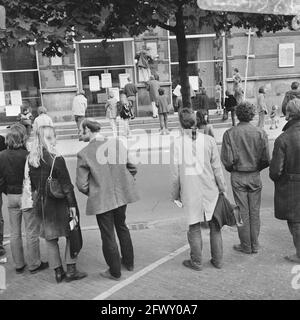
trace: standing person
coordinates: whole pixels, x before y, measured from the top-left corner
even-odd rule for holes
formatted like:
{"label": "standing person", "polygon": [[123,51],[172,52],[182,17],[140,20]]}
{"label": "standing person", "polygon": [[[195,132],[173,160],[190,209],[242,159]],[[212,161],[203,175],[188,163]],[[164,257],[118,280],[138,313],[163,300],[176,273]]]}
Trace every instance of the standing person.
{"label": "standing person", "polygon": [[[131,272],[134,267],[134,256],[132,243],[129,231],[126,222],[126,212],[127,204],[137,201],[138,197],[136,190],[134,176],[136,173],[136,168],[130,162],[128,158],[128,151],[119,138],[108,138],[100,134],[100,123],[86,119],[82,122],[81,129],[81,134],[84,141],[89,141],[89,144],[77,154],[77,172],[76,183],[79,191],[88,196],[86,211],[86,215],[96,215],[97,222],[101,233],[103,254],[109,269],[101,273],[101,276],[115,280],[119,280],[121,276],[121,262]],[[107,159],[104,153],[102,155],[98,150],[103,150],[103,146],[108,153],[116,156],[115,159]],[[118,237],[121,249],[121,259],[115,236],[115,230]]]}
{"label": "standing person", "polygon": [[160,87],[160,86],[159,82],[155,79],[153,75],[151,75],[147,87],[148,92],[149,90],[149,94],[151,102],[152,108],[153,118],[158,118],[158,115],[157,102],[159,94],[158,91]]}
{"label": "standing person", "polygon": [[271,108],[270,116],[271,122],[271,124],[270,129],[273,130],[275,125],[275,129],[279,128],[278,127],[278,123],[279,121],[278,119],[278,115],[277,113],[278,107],[277,105],[273,105]]}
{"label": "standing person", "polygon": [[215,101],[217,108],[217,112],[215,113],[219,114],[222,114],[222,89],[220,85],[216,85],[215,90]]}
{"label": "standing person", "polygon": [[202,240],[200,223],[204,221],[209,221],[210,233],[211,254],[212,258],[210,261],[215,268],[222,268],[223,249],[221,231],[217,222],[213,215],[220,192],[225,192],[225,182],[221,166],[221,163],[215,139],[208,135],[204,135],[199,131],[195,137],[193,130],[196,124],[196,120],[194,112],[186,108],[180,111],[179,120],[183,130],[182,135],[176,138],[172,147],[173,153],[172,158],[174,161],[171,165],[172,187],[172,200],[181,202],[189,225],[187,235],[190,248],[190,259],[182,261],[184,266],[198,271],[202,270]]}
{"label": "standing person", "polygon": [[255,114],[255,106],[246,101],[239,104],[236,109],[237,117],[239,121],[238,125],[229,129],[224,133],[221,154],[221,159],[227,171],[231,172],[231,182],[234,198],[236,203],[239,207],[244,225],[238,229],[240,244],[233,247],[237,251],[249,254],[258,252],[259,246],[258,240],[260,228],[260,211],[262,184],[260,176],[260,171],[269,166],[269,150],[267,134],[263,129],[253,126],[250,122],[253,118]]}
{"label": "standing person", "polygon": [[40,128],[38,127],[45,126],[49,126],[54,127],[52,119],[47,114],[47,109],[44,107],[39,107],[38,110],[38,117],[36,117],[33,123],[33,128],[34,134]]}
{"label": "standing person", "polygon": [[259,120],[257,126],[263,129],[264,128],[265,120],[265,116],[268,112],[267,111],[267,107],[265,99],[265,93],[266,95],[265,89],[263,86],[259,88],[259,93],[257,99],[257,109],[259,117]]}
{"label": "standing person", "polygon": [[126,137],[130,136],[130,131],[129,122],[132,117],[132,111],[131,104],[127,98],[126,94],[124,93],[120,93],[120,116],[123,122],[123,133]]}
{"label": "standing person", "polygon": [[134,118],[137,114],[137,110],[136,95],[138,91],[136,86],[132,81],[130,77],[128,77],[128,83],[125,85],[124,90],[128,100],[129,101],[131,102],[132,110],[132,118]]}
{"label": "standing person", "polygon": [[160,123],[160,133],[163,134],[169,134],[168,125],[168,114],[169,110],[168,105],[169,105],[168,100],[165,94],[164,95],[164,90],[160,88],[158,91],[159,91],[159,96],[157,101],[157,105]]}
{"label": "standing person", "polygon": [[285,112],[286,114],[287,124],[283,127],[283,132],[275,141],[272,158],[270,166],[270,178],[274,181],[275,187],[274,201],[275,213],[275,218],[282,220],[286,220],[288,225],[289,230],[293,238],[293,242],[297,253],[285,257],[286,260],[295,263],[300,264],[300,177],[300,99],[294,99],[288,102]]}
{"label": "standing person", "polygon": [[23,111],[18,115],[18,120],[21,124],[25,126],[27,135],[29,138],[31,133],[32,127],[32,123],[33,117],[31,113],[27,107],[25,107],[21,110]]}
{"label": "standing person", "polygon": [[[1,179],[0,180],[0,257],[6,254],[6,251],[3,245],[4,237],[4,223],[2,211],[2,203],[3,205],[2,198],[2,193],[6,192],[5,191],[5,182],[3,178]],[[6,149],[5,139],[1,134],[0,137],[0,152]]]}
{"label": "standing person", "polygon": [[202,110],[207,114],[207,121],[209,124],[209,99],[206,93],[206,92],[205,88],[200,88],[199,93],[200,94],[197,94],[193,101],[193,108],[195,111]]}
{"label": "standing person", "polygon": [[39,236],[40,230],[40,226],[35,214],[31,208],[21,209],[21,200],[23,188],[23,181],[25,164],[28,153],[25,146],[27,137],[25,127],[19,123],[11,126],[6,136],[7,149],[0,153],[0,178],[4,179],[6,188],[10,226],[10,242],[12,255],[15,266],[16,273],[23,273],[25,269],[26,265],[24,254],[22,236],[22,218],[24,219],[28,257],[29,270],[33,274],[49,267],[48,262],[42,262],[40,258]]}
{"label": "standing person", "polygon": [[282,103],[282,112],[285,116],[286,114],[286,108],[289,101],[295,99],[295,98],[300,99],[300,95],[299,82],[297,81],[293,81],[291,85],[291,90],[287,91],[285,94],[285,96]]}
{"label": "standing person", "polygon": [[[226,96],[225,101],[225,108],[224,112],[228,115],[229,112],[231,112],[232,124],[232,126],[235,126],[235,111],[237,104],[236,100],[233,95],[229,90],[226,90],[225,93]],[[227,116],[226,119],[228,118]]]}
{"label": "standing person", "polygon": [[85,117],[87,106],[87,99],[85,96],[85,91],[83,90],[79,90],[73,99],[72,105],[72,109],[76,124],[78,128],[78,132],[79,132],[80,124],[83,120]]}
{"label": "standing person", "polygon": [[109,92],[109,97],[107,101],[105,106],[106,116],[110,121],[111,127],[113,132],[113,136],[117,136],[117,108],[118,110],[117,106],[118,102],[116,98],[114,96],[114,92],[110,91]]}
{"label": "standing person", "polygon": [[[79,219],[79,213],[73,187],[65,161],[62,156],[58,156],[55,149],[56,141],[56,137],[54,128],[50,126],[42,126],[37,131],[29,156],[29,174],[33,193],[34,205],[34,213],[39,220],[41,225],[41,236],[45,239],[50,266],[55,272],[55,276],[57,283],[61,283],[64,279],[68,282],[75,280],[79,280],[87,276],[87,273],[79,272],[76,268],[76,258],[71,258],[69,234],[70,230],[69,224],[70,218],[76,215]],[[53,178],[57,179],[66,198],[59,199],[51,197],[46,190],[46,181],[50,175],[53,166],[52,174]],[[67,273],[64,272],[60,255],[58,242],[61,237],[66,237],[65,259],[67,266]]]}
{"label": "standing person", "polygon": [[237,102],[237,104],[241,103],[243,100],[243,96],[244,92],[242,86],[242,79],[240,74],[238,68],[234,68],[233,71],[233,88],[234,96]]}
{"label": "standing person", "polygon": [[196,112],[197,129],[198,128],[203,134],[207,134],[211,136],[212,137],[214,137],[213,129],[212,125],[210,125],[207,121],[207,115],[203,109],[201,109]]}

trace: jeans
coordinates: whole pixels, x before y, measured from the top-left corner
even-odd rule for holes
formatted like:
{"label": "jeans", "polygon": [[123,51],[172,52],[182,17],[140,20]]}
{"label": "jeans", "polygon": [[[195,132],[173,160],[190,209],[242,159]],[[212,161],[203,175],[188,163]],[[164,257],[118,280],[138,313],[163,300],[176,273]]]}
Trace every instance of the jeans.
{"label": "jeans", "polygon": [[4,231],[4,222],[2,212],[2,194],[0,194],[0,249],[3,249]]}
{"label": "jeans", "polygon": [[[51,240],[45,240],[46,242],[47,251],[48,255],[49,263],[50,268],[55,269],[63,265],[62,264],[59,248],[58,241],[60,239],[53,239]],[[70,251],[70,242],[68,238],[66,238],[65,257],[65,261],[67,265],[70,264],[75,264],[77,260],[75,257],[75,259],[71,258]]]}
{"label": "jeans", "polygon": [[[200,222],[189,226],[189,231],[187,232],[187,236],[190,247],[190,252],[191,262],[196,265],[200,267],[202,264],[202,250],[203,244],[201,232]],[[218,265],[222,264],[223,252],[223,247],[221,231],[214,217],[209,223],[210,231],[210,238],[211,256],[214,263]]]}
{"label": "jeans", "polygon": [[298,222],[293,222],[287,221],[288,225],[291,235],[292,233],[294,245],[296,249],[296,254],[299,259],[300,257],[300,223]]}
{"label": "jeans", "polygon": [[75,116],[75,121],[77,125],[78,129],[79,130],[80,130],[80,126],[81,122],[86,118],[83,116],[75,115],[74,118]]}
{"label": "jeans", "polygon": [[39,267],[41,263],[40,256],[39,237],[40,233],[40,225],[32,209],[20,210],[21,202],[21,195],[17,194],[7,194],[8,203],[8,207],[10,226],[10,242],[12,255],[16,268],[22,268],[25,264],[22,236],[22,217],[24,218],[25,226],[26,237],[28,256],[28,260],[29,270],[33,270],[38,267]]}
{"label": "jeans", "polygon": [[233,172],[231,175],[231,180],[233,193],[236,204],[239,206],[242,219],[244,223],[242,227],[238,227],[238,233],[242,248],[246,251],[250,252],[253,250],[258,250],[259,245],[258,240],[260,229],[260,216],[261,194],[262,187],[261,180],[259,172]]}
{"label": "jeans", "polygon": [[120,244],[122,259],[123,263],[127,266],[134,266],[134,256],[132,243],[131,238],[128,227],[125,222],[126,216],[125,214],[127,206],[125,205],[107,212],[96,215],[98,225],[101,233],[103,254],[106,262],[109,267],[109,270],[112,276],[117,277],[117,278],[121,276],[121,261],[118,247],[115,236],[115,229],[116,231]]}
{"label": "jeans", "polygon": [[156,102],[154,101],[151,102],[152,108],[153,117],[158,117],[158,109],[156,105]]}
{"label": "jeans", "polygon": [[162,130],[168,130],[168,114],[166,113],[161,113],[159,114],[160,128]]}

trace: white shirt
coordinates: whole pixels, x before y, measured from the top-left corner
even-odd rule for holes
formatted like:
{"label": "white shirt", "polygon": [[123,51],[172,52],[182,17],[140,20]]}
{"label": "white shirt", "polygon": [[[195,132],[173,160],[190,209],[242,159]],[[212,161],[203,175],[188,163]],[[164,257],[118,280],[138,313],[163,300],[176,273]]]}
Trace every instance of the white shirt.
{"label": "white shirt", "polygon": [[54,127],[52,119],[46,114],[42,114],[35,118],[33,125],[33,130],[34,132],[38,130],[39,127],[44,126],[49,126]]}
{"label": "white shirt", "polygon": [[85,96],[81,94],[74,96],[72,107],[73,114],[77,116],[85,116],[85,112],[87,108],[87,100]]}

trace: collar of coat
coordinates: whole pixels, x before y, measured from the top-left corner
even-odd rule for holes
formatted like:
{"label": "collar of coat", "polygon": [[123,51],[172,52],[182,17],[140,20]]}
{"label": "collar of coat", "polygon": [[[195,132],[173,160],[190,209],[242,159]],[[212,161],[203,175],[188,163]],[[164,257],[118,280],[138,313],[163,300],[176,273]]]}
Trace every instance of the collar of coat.
{"label": "collar of coat", "polygon": [[285,125],[282,130],[283,131],[285,131],[291,127],[298,124],[300,125],[300,119],[295,120],[294,118],[293,120],[289,120]]}

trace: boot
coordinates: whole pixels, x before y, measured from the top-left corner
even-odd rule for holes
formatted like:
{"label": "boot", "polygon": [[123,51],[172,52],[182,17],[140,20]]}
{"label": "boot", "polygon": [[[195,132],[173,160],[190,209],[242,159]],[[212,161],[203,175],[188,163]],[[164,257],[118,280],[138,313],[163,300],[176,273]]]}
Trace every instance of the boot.
{"label": "boot", "polygon": [[76,268],[76,264],[69,264],[67,265],[66,282],[70,282],[75,280],[79,280],[84,278],[88,275],[86,273],[78,271]]}
{"label": "boot", "polygon": [[64,279],[66,276],[65,272],[62,266],[59,267],[54,269],[55,271],[55,275],[56,281],[57,283],[61,283]]}

